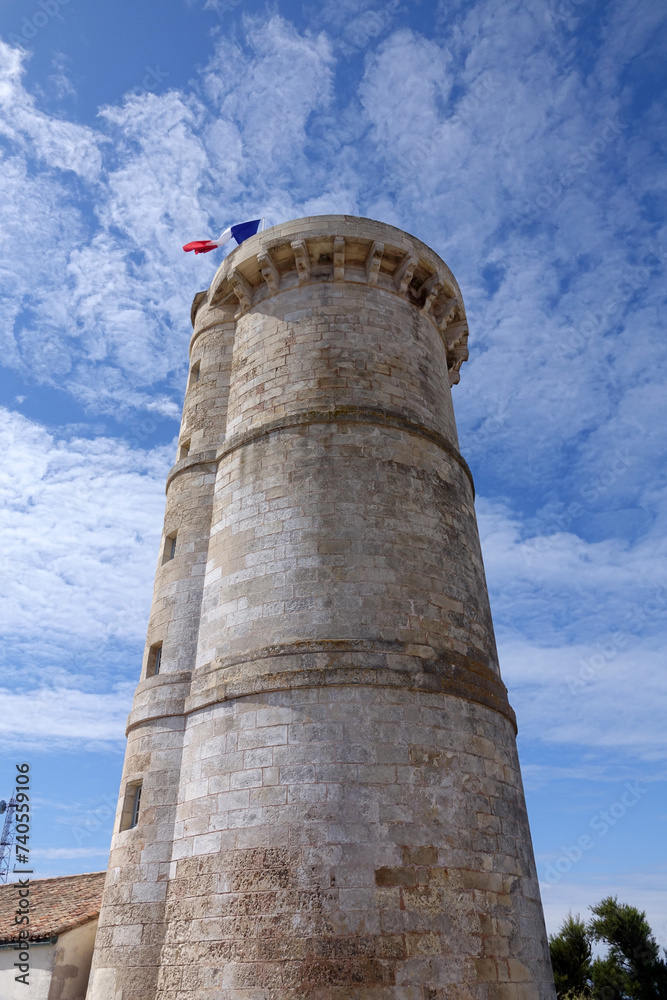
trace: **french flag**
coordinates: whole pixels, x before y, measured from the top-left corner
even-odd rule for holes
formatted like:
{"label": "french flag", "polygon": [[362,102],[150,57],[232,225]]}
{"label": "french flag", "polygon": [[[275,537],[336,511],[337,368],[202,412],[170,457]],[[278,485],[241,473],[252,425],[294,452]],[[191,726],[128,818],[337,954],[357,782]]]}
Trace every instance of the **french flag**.
{"label": "french flag", "polygon": [[264,219],[262,218],[234,225],[224,230],[217,240],[205,240],[193,241],[183,246],[183,250],[186,252],[194,251],[195,254],[207,253],[219,247],[224,245],[233,238],[239,245],[248,238],[256,234],[261,224],[262,230],[264,227]]}

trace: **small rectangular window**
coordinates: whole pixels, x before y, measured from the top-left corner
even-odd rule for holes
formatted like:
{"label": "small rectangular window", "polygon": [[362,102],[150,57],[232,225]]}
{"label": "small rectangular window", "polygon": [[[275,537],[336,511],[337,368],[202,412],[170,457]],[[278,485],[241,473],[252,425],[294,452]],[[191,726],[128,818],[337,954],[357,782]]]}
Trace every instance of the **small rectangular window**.
{"label": "small rectangular window", "polygon": [[198,360],[192,367],[190,371],[188,386],[191,387],[199,381],[200,375],[200,363]]}
{"label": "small rectangular window", "polygon": [[120,832],[132,829],[138,825],[140,813],[142,786],[142,782],[134,782],[127,785],[125,793],[120,825]]}
{"label": "small rectangular window", "polygon": [[151,645],[149,652],[146,676],[149,677],[158,675],[160,671],[162,655],[162,643]]}
{"label": "small rectangular window", "polygon": [[138,825],[140,808],[142,785],[137,785],[135,789],[132,805],[132,813],[131,817],[130,828],[134,828]]}
{"label": "small rectangular window", "polygon": [[189,439],[181,443],[178,454],[178,460],[184,459],[188,456],[190,449],[190,439]]}
{"label": "small rectangular window", "polygon": [[163,564],[175,558],[177,538],[177,534],[175,532],[168,535],[165,539],[165,543],[163,553],[163,558],[162,560]]}

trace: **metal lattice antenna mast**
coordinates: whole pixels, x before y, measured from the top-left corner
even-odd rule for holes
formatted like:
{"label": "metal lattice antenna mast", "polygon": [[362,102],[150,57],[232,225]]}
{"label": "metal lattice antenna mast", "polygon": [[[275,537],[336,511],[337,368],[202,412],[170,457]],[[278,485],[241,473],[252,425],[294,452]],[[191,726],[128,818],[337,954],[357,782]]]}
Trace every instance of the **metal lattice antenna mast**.
{"label": "metal lattice antenna mast", "polygon": [[7,805],[6,800],[0,800],[0,815],[6,812],[2,833],[0,840],[0,883],[7,883],[9,872],[11,856],[11,850],[14,839],[15,831],[14,814],[17,803],[15,797],[12,797]]}

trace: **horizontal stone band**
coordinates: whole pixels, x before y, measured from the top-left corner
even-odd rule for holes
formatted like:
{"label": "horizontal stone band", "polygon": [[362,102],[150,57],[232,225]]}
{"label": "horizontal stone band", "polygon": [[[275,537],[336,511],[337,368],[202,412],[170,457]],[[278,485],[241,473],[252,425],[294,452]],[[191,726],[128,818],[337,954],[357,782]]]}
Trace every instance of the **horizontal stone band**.
{"label": "horizontal stone band", "polygon": [[[399,429],[424,438],[434,443],[445,452],[461,467],[469,481],[474,499],[475,492],[472,474],[466,461],[447,439],[437,431],[409,418],[398,412],[376,407],[347,406],[328,410],[315,410],[299,412],[281,417],[234,435],[220,447],[215,455],[215,461],[218,462],[236,450],[269,435],[282,430],[314,424],[347,423],[371,424]],[[177,475],[199,464],[210,464],[213,458],[211,450],[190,456],[173,466],[168,475],[166,489]]]}
{"label": "horizontal stone band", "polygon": [[[180,684],[173,700],[162,697],[153,705],[148,701],[139,712],[134,711],[128,723],[128,729],[154,718],[192,713],[222,702],[247,696],[308,687],[337,686],[369,686],[400,688],[454,696],[483,705],[505,716],[516,731],[516,717],[508,701],[507,690],[499,676],[489,667],[471,657],[451,651],[438,653],[430,647],[409,645],[398,641],[372,640],[305,640],[293,643],[272,646],[210,662],[193,673],[188,696],[184,697]],[[163,675],[165,686],[169,675]]]}
{"label": "horizontal stone band", "polygon": [[215,450],[211,449],[189,455],[185,458],[178,461],[170,470],[167,476],[165,488],[165,493],[167,492],[172,481],[180,474],[198,469],[202,466],[209,466],[203,471],[215,476],[217,469],[217,458]]}

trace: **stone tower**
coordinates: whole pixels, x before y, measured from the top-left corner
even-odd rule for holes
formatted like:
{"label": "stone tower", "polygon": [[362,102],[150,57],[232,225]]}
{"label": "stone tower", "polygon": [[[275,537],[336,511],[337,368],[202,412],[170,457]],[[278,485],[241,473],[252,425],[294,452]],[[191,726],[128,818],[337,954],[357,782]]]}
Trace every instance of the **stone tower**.
{"label": "stone tower", "polygon": [[168,477],[166,513],[142,674],[128,724],[128,747],[88,999],[102,1000],[552,1000],[554,992],[516,749],[514,717],[500,676],[474,510],[471,473],[459,452],[450,389],[467,354],[467,323],[459,286],[443,261],[419,240],[386,224],[348,216],[324,216],[288,222],[250,238],[225,258],[209,290],[194,297],[190,369],[177,460]]}

